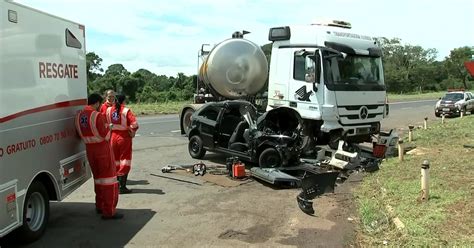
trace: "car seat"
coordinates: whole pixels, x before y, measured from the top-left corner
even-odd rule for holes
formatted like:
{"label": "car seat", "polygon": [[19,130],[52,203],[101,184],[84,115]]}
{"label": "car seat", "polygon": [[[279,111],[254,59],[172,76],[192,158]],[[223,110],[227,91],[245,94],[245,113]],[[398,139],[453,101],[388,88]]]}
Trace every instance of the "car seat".
{"label": "car seat", "polygon": [[248,149],[248,142],[249,141],[244,138],[244,134],[245,130],[249,127],[247,122],[245,120],[241,120],[243,121],[239,122],[233,133],[229,140],[228,147],[228,148],[232,150],[243,151],[247,151]]}

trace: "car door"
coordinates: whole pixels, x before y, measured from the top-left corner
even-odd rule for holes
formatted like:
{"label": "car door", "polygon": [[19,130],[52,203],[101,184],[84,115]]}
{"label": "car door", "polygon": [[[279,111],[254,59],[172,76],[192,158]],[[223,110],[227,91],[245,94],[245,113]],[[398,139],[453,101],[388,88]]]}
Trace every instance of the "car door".
{"label": "car door", "polygon": [[468,108],[467,106],[468,111],[472,112],[474,109],[474,97],[471,92],[469,92],[467,93],[468,99],[468,103],[467,101],[468,106]]}
{"label": "car door", "polygon": [[203,142],[203,146],[210,148],[214,148],[216,133],[217,121],[220,111],[220,107],[211,105],[206,107],[206,108],[199,112],[198,116],[199,120],[199,128],[200,136]]}

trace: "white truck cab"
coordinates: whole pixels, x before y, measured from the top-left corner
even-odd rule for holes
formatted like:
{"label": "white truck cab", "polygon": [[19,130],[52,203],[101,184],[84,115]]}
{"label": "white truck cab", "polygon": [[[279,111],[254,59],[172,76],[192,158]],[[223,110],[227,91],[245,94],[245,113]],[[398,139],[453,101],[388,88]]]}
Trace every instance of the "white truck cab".
{"label": "white truck cab", "polygon": [[269,34],[269,40],[273,42],[269,74],[267,110],[281,106],[288,106],[297,110],[305,121],[305,131],[307,135],[320,141],[324,140],[333,144],[344,134],[347,141],[360,142],[370,140],[372,134],[378,133],[380,129],[380,122],[388,113],[382,63],[382,53],[376,41],[372,37],[349,32],[350,24],[341,20],[328,23],[303,26],[290,26],[271,28]]}

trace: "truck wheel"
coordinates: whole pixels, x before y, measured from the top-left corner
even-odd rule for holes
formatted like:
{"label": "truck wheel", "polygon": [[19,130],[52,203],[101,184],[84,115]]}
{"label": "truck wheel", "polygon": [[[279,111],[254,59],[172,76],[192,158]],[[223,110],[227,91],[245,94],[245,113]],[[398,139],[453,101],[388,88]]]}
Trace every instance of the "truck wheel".
{"label": "truck wheel", "polygon": [[201,138],[197,135],[193,135],[190,139],[189,141],[188,148],[189,154],[190,154],[192,158],[199,159],[203,158],[206,152],[205,148],[203,147],[203,143]]}
{"label": "truck wheel", "polygon": [[191,128],[191,117],[194,112],[194,110],[190,108],[184,112],[184,113],[182,117],[182,126],[184,131],[186,135],[187,136],[188,136]]}
{"label": "truck wheel", "polygon": [[282,162],[282,160],[278,151],[274,148],[267,148],[260,154],[259,159],[259,166],[262,168],[273,168],[280,167]]}
{"label": "truck wheel", "polygon": [[34,241],[40,238],[45,231],[49,216],[49,199],[48,194],[45,188],[41,182],[35,181],[30,187],[27,192],[23,209],[23,222],[21,227],[17,230],[17,234],[20,238],[21,242],[25,243],[29,243]]}

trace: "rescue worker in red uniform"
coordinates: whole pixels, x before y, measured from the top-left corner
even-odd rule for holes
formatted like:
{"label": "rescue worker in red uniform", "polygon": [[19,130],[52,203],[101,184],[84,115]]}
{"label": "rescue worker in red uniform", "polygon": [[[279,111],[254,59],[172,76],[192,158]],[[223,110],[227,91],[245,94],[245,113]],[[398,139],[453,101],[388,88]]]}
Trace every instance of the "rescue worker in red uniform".
{"label": "rescue worker in red uniform", "polygon": [[86,145],[87,158],[94,178],[94,188],[96,196],[96,211],[102,214],[102,219],[119,219],[123,218],[123,214],[117,213],[116,208],[118,201],[118,190],[117,174],[109,141],[111,134],[109,127],[103,114],[98,112],[102,99],[101,95],[93,93],[88,98],[88,105],[76,115],[75,123],[78,134]]}
{"label": "rescue worker in red uniform", "polygon": [[105,94],[105,99],[106,101],[101,105],[100,110],[101,113],[105,114],[108,107],[112,107],[115,103],[116,93],[115,94],[114,90],[107,90]]}
{"label": "rescue worker in red uniform", "polygon": [[115,163],[117,170],[117,174],[120,186],[120,194],[125,194],[133,192],[126,187],[127,182],[127,178],[131,168],[132,152],[132,139],[139,127],[135,116],[129,108],[125,107],[125,95],[117,95],[115,105],[107,109],[106,113],[107,121],[112,127],[112,131],[111,144],[115,159]]}

